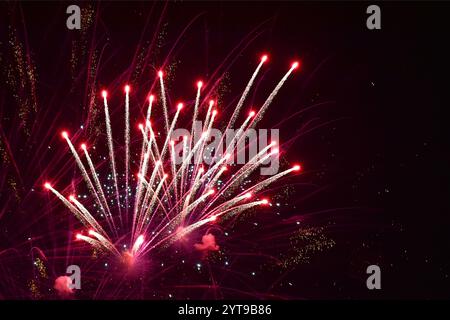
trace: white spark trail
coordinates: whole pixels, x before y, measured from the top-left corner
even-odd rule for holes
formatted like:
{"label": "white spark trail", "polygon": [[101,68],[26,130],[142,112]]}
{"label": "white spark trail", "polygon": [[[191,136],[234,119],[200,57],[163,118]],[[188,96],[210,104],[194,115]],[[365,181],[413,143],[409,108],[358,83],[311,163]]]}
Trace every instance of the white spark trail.
{"label": "white spark trail", "polygon": [[164,117],[165,121],[165,128],[168,132],[169,124],[168,110],[166,96],[163,78],[162,71],[160,71],[159,74],[160,82],[161,96],[162,100]]}
{"label": "white spark trail", "polygon": [[260,200],[252,202],[245,204],[244,204],[234,207],[228,209],[223,211],[216,214],[214,215],[217,217],[226,215],[227,217],[242,212],[251,208],[255,206],[260,206],[258,205],[266,204],[266,201],[264,200]]}
{"label": "white spark trail", "polygon": [[222,187],[220,191],[215,198],[210,201],[208,205],[204,208],[203,213],[206,212],[213,203],[218,200],[220,196],[226,196],[225,191],[226,191],[240,182],[244,175],[248,175],[247,176],[257,168],[259,167],[259,165],[265,161],[271,156],[278,153],[278,150],[270,152],[271,153],[266,153],[269,148],[274,146],[270,144],[264,148],[247,163],[237,171],[229,181]]}
{"label": "white spark trail", "polygon": [[99,232],[107,236],[107,234],[99,224],[96,220],[86,208],[73,196],[71,196],[69,201],[72,201],[82,214],[83,216],[90,225],[93,228]]}
{"label": "white spark trail", "polygon": [[129,207],[129,203],[128,199],[129,195],[129,179],[130,153],[129,155],[130,149],[130,135],[129,112],[129,87],[128,84],[125,88],[125,94],[126,92],[125,99],[125,200],[126,212],[128,212]]}
{"label": "white spark trail", "polygon": [[171,166],[173,179],[172,182],[175,197],[175,201],[178,201],[178,185],[176,167],[176,157],[175,152],[174,141],[171,141]]}
{"label": "white spark trail", "polygon": [[111,242],[110,240],[104,237],[104,236],[93,230],[89,230],[89,235],[93,236],[107,249],[118,257],[122,257],[121,256],[120,252],[117,249]]}
{"label": "white spark trail", "polygon": [[110,119],[108,105],[106,96],[105,92],[103,96],[104,100],[104,104],[105,120],[107,135],[109,153],[110,159],[110,163],[113,177],[115,186],[117,204],[119,212],[119,218],[122,225],[122,220],[120,200],[118,184],[117,179],[117,175],[115,161],[115,157],[113,143],[111,124]]}
{"label": "white spark trail", "polygon": [[298,171],[298,169],[294,168],[290,168],[266,179],[256,184],[248,189],[247,192],[250,192],[255,193],[263,189],[267,186],[273,183],[277,180],[281,178],[294,171]]}
{"label": "white spark trail", "polygon": [[[198,112],[199,102],[200,104],[201,89],[202,85],[198,85],[198,88],[195,102],[194,106],[194,110],[192,124],[194,124],[197,118]],[[192,125],[191,131],[190,146],[189,146],[191,149],[192,145],[192,138],[194,135],[194,125]]]}
{"label": "white spark trail", "polygon": [[131,250],[132,255],[136,255],[141,246],[144,242],[144,236],[142,235],[140,235],[136,240],[132,248],[132,252]]}
{"label": "white spark trail", "polygon": [[207,214],[200,216],[203,217],[207,215],[216,215],[220,213],[220,212],[224,212],[228,210],[229,208],[242,201],[250,199],[253,196],[248,192],[247,191],[242,195],[240,195],[233,198],[221,204],[215,208],[211,211],[206,213]]}
{"label": "white spark trail", "polygon": [[270,105],[277,94],[288,78],[291,74],[296,68],[297,67],[293,65],[280,81],[274,89],[266,100],[263,105],[258,112],[250,126],[253,129],[256,125],[262,118],[267,109]]}
{"label": "white spark trail", "polygon": [[84,218],[82,212],[80,212],[76,206],[75,206],[68,200],[55,189],[49,185],[46,185],[46,188],[50,190],[53,194],[55,194],[58,199],[74,214],[76,218],[80,220],[83,224],[84,225],[88,227],[91,227],[90,223]]}
{"label": "white spark trail", "polygon": [[[153,132],[151,129],[151,124],[150,120],[152,109],[152,105],[154,100],[154,96],[150,94],[149,100],[149,104],[147,110],[146,120],[145,125],[145,129],[141,129],[143,136],[140,159],[139,170],[140,174],[142,172],[142,168],[145,154],[146,154],[146,147],[148,143],[147,137],[149,129],[151,133],[151,138],[153,138]],[[137,178],[137,189],[139,192],[140,188],[141,180]],[[134,207],[136,208],[136,202]]]}
{"label": "white spark trail", "polygon": [[227,128],[232,128],[236,119],[238,116],[244,102],[249,92],[253,85],[254,81],[258,74],[262,66],[266,60],[263,58],[258,65],[252,76],[249,81],[243,93],[242,94],[240,99],[237,105],[229,122]]}
{"label": "white spark trail", "polygon": [[[149,157],[152,156],[152,142],[154,141],[155,137],[153,132],[151,126],[149,126],[150,134],[150,140],[147,140],[147,136],[146,132],[142,127],[141,129],[143,136],[143,149],[145,149],[145,152],[142,163],[140,167],[139,175],[143,177],[147,174],[148,164]],[[142,179],[138,179],[137,191],[136,192],[134,210],[134,216],[133,225],[134,227],[135,217],[139,212],[139,208],[142,195]]]}
{"label": "white spark trail", "polygon": [[88,243],[94,247],[99,248],[101,247],[101,243],[97,240],[80,234],[77,234],[76,238],[79,240],[82,240]]}
{"label": "white spark trail", "polygon": [[195,195],[196,190],[199,183],[201,174],[205,171],[204,170],[203,168],[200,168],[195,176],[194,180],[193,181],[189,192],[187,196],[186,197],[183,208],[183,212],[181,214],[184,218],[184,214],[183,214],[188,206],[191,199],[193,195]]}
{"label": "white spark trail", "polygon": [[97,192],[96,191],[94,186],[92,182],[84,165],[81,160],[70,139],[67,134],[64,134],[64,138],[65,138],[71,152],[81,172],[82,176],[87,184],[89,192],[94,195],[96,202],[99,206],[105,216],[108,215]]}
{"label": "white spark trail", "polygon": [[166,180],[167,176],[164,176],[159,183],[156,189],[153,193],[152,197],[147,206],[147,203],[143,204],[143,208],[144,212],[143,212],[140,225],[138,229],[140,231],[141,231],[143,226],[151,213],[155,203],[158,198],[159,193],[165,180]]}
{"label": "white spark trail", "polygon": [[165,141],[161,152],[160,159],[163,161],[165,157],[167,151],[167,147],[171,138],[172,133],[175,127],[180,112],[183,107],[183,104],[181,103],[179,104],[178,105],[177,110],[175,114],[174,118],[167,132]]}
{"label": "white spark trail", "polygon": [[217,113],[217,111],[215,110],[211,112],[212,107],[214,103],[210,103],[207,114],[204,126],[203,133],[205,137],[204,139],[201,139],[201,144],[194,160],[194,171],[193,169],[194,176],[196,175],[199,169],[201,163],[203,162],[204,158],[204,150],[205,144],[208,140],[215,117]]}
{"label": "white spark trail", "polygon": [[[182,163],[185,163],[187,155],[189,151],[190,147],[188,144],[187,139],[188,141],[187,136],[184,136],[183,139],[182,161]],[[180,169],[181,176],[180,189],[180,194],[184,194],[185,176],[185,167],[182,165]],[[178,172],[177,174],[174,176],[178,176]]]}
{"label": "white spark trail", "polygon": [[86,147],[84,145],[82,148],[84,151],[94,182],[97,189],[97,191],[100,195],[100,199],[106,209],[105,217],[107,218],[107,221],[112,231],[117,235],[117,232],[113,217],[112,216],[109,206],[102,187],[97,174],[95,167],[89,154]]}

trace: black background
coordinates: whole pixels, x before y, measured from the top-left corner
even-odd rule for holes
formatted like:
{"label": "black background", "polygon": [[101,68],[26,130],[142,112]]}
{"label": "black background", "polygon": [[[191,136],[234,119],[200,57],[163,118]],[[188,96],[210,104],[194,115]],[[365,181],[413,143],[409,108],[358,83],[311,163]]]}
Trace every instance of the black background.
{"label": "black background", "polygon": [[[279,121],[301,108],[317,102],[331,102],[326,107],[308,114],[306,118],[317,117],[332,123],[299,140],[289,151],[290,159],[300,158],[308,173],[306,180],[325,188],[300,204],[304,212],[332,209],[333,214],[323,219],[336,224],[329,231],[338,244],[334,249],[314,258],[309,264],[300,266],[292,275],[298,285],[286,294],[312,299],[373,298],[448,298],[450,293],[448,171],[449,160],[447,122],[448,86],[448,15],[450,4],[415,2],[381,2],[382,30],[368,30],[365,24],[367,3],[357,2],[276,2],[187,2],[168,3],[166,10],[168,42],[162,51],[169,49],[182,29],[198,15],[175,57],[182,60],[174,86],[180,88],[176,95],[187,96],[191,88],[185,84],[193,81],[191,75],[207,77],[233,47],[261,22],[261,34],[242,51],[230,72],[235,75],[230,86],[239,88],[245,83],[254,61],[262,51],[270,54],[270,72],[277,75],[297,57],[302,61],[301,71],[289,84],[268,117]],[[65,3],[23,3],[13,5],[21,8],[25,18],[29,44],[38,67],[42,96],[58,96],[65,85],[61,60],[71,35],[65,27]],[[100,73],[99,84],[108,85],[117,77],[117,72],[126,70],[150,8],[161,11],[165,4],[104,2],[99,4],[101,37],[108,38],[110,54]],[[377,263],[382,269],[382,291],[368,291],[365,286],[365,267]],[[82,117],[73,118],[79,105],[66,100],[65,106],[52,106],[62,122],[76,127]],[[2,9],[1,17],[2,43],[6,43],[7,22],[21,22]],[[3,114],[15,111],[8,108],[6,86],[0,88]],[[296,133],[298,123],[290,122],[282,131],[282,136]],[[262,103],[263,96],[253,97],[256,105]]]}

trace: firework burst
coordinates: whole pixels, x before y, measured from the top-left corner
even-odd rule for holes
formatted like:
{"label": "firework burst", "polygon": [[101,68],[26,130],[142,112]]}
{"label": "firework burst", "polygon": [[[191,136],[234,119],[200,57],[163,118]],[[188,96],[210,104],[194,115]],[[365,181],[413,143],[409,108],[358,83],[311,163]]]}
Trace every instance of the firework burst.
{"label": "firework burst", "polygon": [[[146,116],[139,125],[140,152],[131,152],[133,146],[130,127],[130,85],[124,86],[125,100],[124,116],[125,124],[123,136],[124,144],[118,147],[114,135],[107,91],[101,91],[104,109],[104,123],[110,175],[107,182],[103,181],[89,151],[95,147],[82,143],[78,151],[66,130],[60,134],[66,142],[89,192],[92,201],[86,204],[74,194],[62,195],[51,182],[45,182],[44,187],[53,193],[85,227],[75,234],[75,240],[86,242],[98,251],[102,251],[123,261],[128,265],[132,265],[142,257],[151,254],[153,250],[166,248],[204,226],[219,224],[249,209],[269,205],[270,199],[260,197],[260,192],[274,182],[289,174],[299,173],[301,166],[296,164],[269,177],[260,177],[255,183],[239,188],[250,175],[254,175],[260,166],[272,158],[279,156],[279,145],[274,140],[240,165],[235,165],[233,161],[243,149],[250,149],[246,139],[247,132],[256,126],[287,79],[300,65],[295,61],[270,94],[259,110],[250,110],[223,153],[216,152],[210,155],[214,161],[206,163],[204,160],[208,153],[212,130],[217,121],[220,106],[210,96],[202,99],[203,81],[198,81],[194,105],[177,104],[173,113],[168,103],[164,79],[164,73],[161,69],[157,74],[160,90],[160,99],[156,100],[154,95],[149,94]],[[261,69],[268,59],[267,55],[263,55],[227,122],[221,124],[228,129],[234,129],[247,97]],[[186,130],[190,133],[177,138],[174,134],[181,116],[191,118],[192,127]],[[194,125],[205,111],[200,136],[196,138]],[[155,127],[154,115],[163,114],[162,128]],[[118,160],[124,158],[124,174],[118,173]],[[201,248],[219,248],[214,244],[202,243]],[[134,163],[139,164],[136,175],[130,174]],[[210,242],[211,238],[207,236],[203,239]],[[132,161],[133,154],[138,158]]]}

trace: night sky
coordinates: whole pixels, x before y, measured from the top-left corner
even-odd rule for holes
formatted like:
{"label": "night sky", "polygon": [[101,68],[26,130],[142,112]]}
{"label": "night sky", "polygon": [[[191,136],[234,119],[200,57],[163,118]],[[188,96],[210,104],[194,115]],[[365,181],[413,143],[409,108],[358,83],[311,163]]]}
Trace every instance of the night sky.
{"label": "night sky", "polygon": [[[448,87],[446,12],[450,11],[450,3],[381,3],[382,30],[366,29],[366,3],[256,2],[143,2],[117,2],[81,3],[80,7],[89,12],[90,21],[83,21],[83,30],[66,30],[66,3],[0,3],[0,107],[2,164],[0,170],[0,299],[35,298],[54,299],[50,285],[39,281],[41,296],[34,295],[29,283],[36,276],[32,246],[40,247],[48,257],[49,280],[64,273],[66,261],[77,261],[76,254],[66,257],[61,244],[71,245],[69,228],[80,228],[75,219],[69,219],[62,206],[57,209],[41,186],[47,177],[57,177],[60,185],[69,185],[77,172],[58,133],[63,127],[75,132],[86,121],[90,99],[97,99],[102,87],[117,93],[127,80],[144,89],[132,97],[134,121],[141,116],[146,95],[160,66],[170,66],[170,102],[186,96],[193,100],[195,80],[215,76],[216,67],[226,75],[218,95],[225,102],[221,111],[226,116],[236,102],[262,53],[269,54],[269,63],[262,73],[249,97],[249,105],[260,106],[274,85],[294,60],[300,59],[301,67],[282,89],[261,123],[262,127],[280,128],[281,143],[286,142],[284,162],[301,161],[304,174],[285,182],[295,191],[278,198],[282,208],[269,208],[263,218],[243,222],[233,230],[238,235],[228,250],[244,247],[247,252],[262,253],[262,247],[245,245],[247,231],[255,223],[271,223],[267,216],[283,219],[301,217],[334,243],[331,248],[316,252],[281,275],[271,268],[259,267],[259,257],[235,262],[235,268],[250,275],[242,282],[231,276],[224,276],[222,286],[237,288],[251,294],[231,290],[217,296],[195,290],[170,291],[169,287],[186,281],[169,275],[149,281],[158,285],[140,295],[132,293],[124,298],[164,299],[174,292],[175,298],[238,298],[335,299],[373,299],[448,298],[450,294],[449,187],[449,154],[445,113]],[[373,264],[379,265],[382,273],[382,290],[366,289],[366,267]],[[25,54],[23,66],[17,64],[15,51],[18,42]],[[198,278],[198,284],[206,279],[192,270],[178,277]],[[85,137],[99,134],[95,127],[80,133]],[[102,62],[94,66],[86,64],[92,54]],[[122,101],[119,93],[112,94],[116,105]],[[36,244],[26,243],[28,237],[36,238]],[[288,251],[293,242],[288,239],[284,246]],[[21,87],[23,78],[34,79]],[[32,61],[34,72],[25,66]],[[102,298],[118,298],[111,294]]]}

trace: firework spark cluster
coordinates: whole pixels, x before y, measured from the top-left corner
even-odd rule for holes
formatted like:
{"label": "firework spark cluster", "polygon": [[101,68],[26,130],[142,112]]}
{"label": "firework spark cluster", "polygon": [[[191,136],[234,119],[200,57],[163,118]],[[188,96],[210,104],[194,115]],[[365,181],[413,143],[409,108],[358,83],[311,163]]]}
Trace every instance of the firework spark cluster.
{"label": "firework spark cluster", "polygon": [[[248,110],[244,121],[238,126],[233,140],[222,154],[213,154],[214,163],[207,164],[203,161],[213,127],[218,121],[219,107],[214,99],[202,99],[203,81],[198,81],[194,105],[186,105],[181,102],[174,107],[168,105],[163,70],[158,71],[160,98],[158,102],[153,94],[149,95],[145,119],[137,125],[140,143],[138,160],[132,161],[132,132],[130,124],[130,96],[132,89],[128,84],[124,88],[125,100],[124,109],[125,129],[122,134],[124,145],[117,146],[118,137],[113,127],[107,90],[101,92],[104,110],[104,127],[108,152],[109,177],[112,181],[113,191],[106,190],[91,155],[92,146],[82,142],[78,149],[74,145],[67,130],[60,133],[66,142],[89,192],[90,202],[84,203],[74,194],[62,195],[51,182],[45,182],[44,187],[51,191],[85,227],[76,233],[75,240],[86,242],[97,250],[107,253],[131,265],[155,249],[166,248],[206,225],[218,224],[247,210],[270,204],[270,199],[259,196],[260,192],[276,181],[289,174],[298,173],[302,167],[296,164],[271,176],[257,179],[255,183],[239,188],[250,175],[255,175],[258,168],[270,158],[279,156],[279,147],[274,140],[241,165],[231,165],[239,152],[248,130],[255,128],[287,79],[299,66],[299,62],[294,62],[259,109]],[[259,72],[268,59],[267,55],[263,55],[226,124],[226,129],[234,128]],[[172,138],[181,116],[191,118],[191,134],[182,136],[179,142]],[[199,120],[203,123],[202,132],[199,139],[194,139],[194,123]],[[215,243],[208,245],[211,235],[206,234],[200,247],[218,249]],[[118,162],[124,160],[124,174],[118,173]],[[154,126],[159,115],[163,118],[161,127]],[[139,163],[136,174],[132,174],[132,163]],[[244,148],[248,148],[248,144],[244,143]]]}

